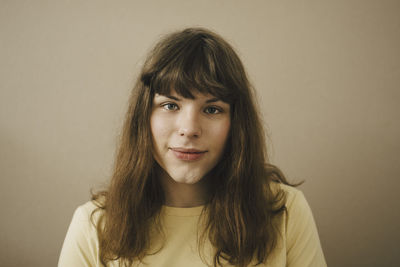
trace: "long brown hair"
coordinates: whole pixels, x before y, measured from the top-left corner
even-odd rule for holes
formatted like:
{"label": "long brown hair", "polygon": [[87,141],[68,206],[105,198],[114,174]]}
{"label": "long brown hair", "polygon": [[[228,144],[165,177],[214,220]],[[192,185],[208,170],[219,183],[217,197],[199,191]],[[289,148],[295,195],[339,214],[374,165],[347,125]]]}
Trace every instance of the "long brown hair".
{"label": "long brown hair", "polygon": [[164,201],[164,194],[156,173],[159,164],[154,160],[149,121],[154,93],[167,94],[172,89],[185,98],[193,98],[193,90],[211,94],[230,104],[231,108],[231,126],[230,133],[222,159],[207,176],[211,176],[210,197],[205,206],[203,213],[205,223],[203,232],[199,239],[200,244],[207,238],[216,250],[213,259],[213,266],[220,265],[223,259],[236,266],[247,266],[254,258],[259,263],[265,262],[277,243],[278,231],[275,221],[285,209],[283,191],[273,192],[271,186],[273,181],[288,184],[280,170],[276,167],[268,163],[264,132],[252,87],[249,82],[243,65],[233,48],[217,34],[202,28],[189,28],[168,35],[159,42],[150,53],[146,60],[132,92],[119,144],[110,186],[107,190],[93,195],[103,213],[97,227],[100,246],[100,257],[103,264],[116,259],[129,264],[137,260],[142,260],[150,252],[153,230],[162,235],[159,214]]}

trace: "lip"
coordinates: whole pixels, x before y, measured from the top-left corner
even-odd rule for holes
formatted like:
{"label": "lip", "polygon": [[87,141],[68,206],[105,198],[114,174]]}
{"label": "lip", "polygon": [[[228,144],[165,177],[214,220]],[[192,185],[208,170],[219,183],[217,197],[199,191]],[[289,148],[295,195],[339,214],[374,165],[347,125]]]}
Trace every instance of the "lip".
{"label": "lip", "polygon": [[202,157],[204,156],[204,155],[207,151],[191,148],[171,148],[171,150],[176,157],[181,160],[188,161],[194,161],[198,160]]}
{"label": "lip", "polygon": [[208,151],[202,150],[201,150],[193,148],[188,148],[176,147],[174,148],[170,148],[171,150],[184,153],[203,153]]}

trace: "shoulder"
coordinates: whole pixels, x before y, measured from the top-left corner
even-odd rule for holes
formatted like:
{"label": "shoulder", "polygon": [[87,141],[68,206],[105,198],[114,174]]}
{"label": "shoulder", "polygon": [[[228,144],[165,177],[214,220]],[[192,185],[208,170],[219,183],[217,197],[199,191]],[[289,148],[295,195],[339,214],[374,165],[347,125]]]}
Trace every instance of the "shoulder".
{"label": "shoulder", "polygon": [[99,197],[98,199],[94,200],[87,201],[87,202],[81,205],[76,208],[73,216],[73,220],[83,222],[90,222],[96,226],[101,217],[104,213],[104,209],[101,207],[104,207],[104,197]]}
{"label": "shoulder", "polygon": [[286,210],[286,217],[287,229],[288,231],[293,224],[299,224],[300,222],[307,223],[313,223],[313,217],[311,209],[302,191],[292,186],[279,183],[274,183],[273,187],[275,192],[279,192],[283,193],[283,199]]}
{"label": "shoulder", "polygon": [[282,183],[272,182],[271,187],[272,192],[276,194],[282,194],[283,192],[284,199],[284,203],[288,211],[299,205],[301,206],[306,204],[308,205],[306,201],[303,192],[298,189],[292,186],[288,185]]}
{"label": "shoulder", "polygon": [[81,205],[76,208],[69,226],[67,234],[67,239],[70,239],[70,241],[81,243],[92,242],[97,242],[97,227],[104,212],[95,201],[89,201]]}
{"label": "shoulder", "polygon": [[99,263],[98,250],[99,244],[97,234],[97,226],[100,217],[103,212],[96,204],[94,201],[88,201],[76,209],[73,216],[64,241],[59,260],[59,266],[95,266]]}
{"label": "shoulder", "polygon": [[78,206],[75,211],[72,218],[69,229],[69,233],[78,236],[86,238],[94,238],[97,234],[97,226],[100,220],[101,215],[103,214],[103,210],[99,208],[94,201],[88,201],[82,205]]}
{"label": "shoulder", "polygon": [[103,212],[95,201],[88,201],[82,205],[78,206],[75,211],[73,216],[73,220],[79,221],[82,222],[91,222],[89,221],[97,222],[99,218]]}
{"label": "shoulder", "polygon": [[279,186],[284,192],[286,196],[286,206],[288,209],[299,204],[306,204],[305,201],[306,203],[305,197],[302,191],[292,186],[283,184],[279,184]]}
{"label": "shoulder", "polygon": [[303,231],[311,229],[315,227],[315,223],[313,217],[311,209],[303,193],[298,189],[292,186],[279,183],[275,183],[272,187],[274,192],[280,193],[282,197],[282,201],[285,207],[284,220],[284,228],[286,233],[286,237],[290,240],[290,239],[298,234]]}
{"label": "shoulder", "polygon": [[326,266],[326,264],[320,242],[317,229],[311,209],[302,191],[294,187],[283,184],[278,184],[275,186],[279,190],[283,191],[285,195],[285,202],[286,210],[284,230],[284,234],[286,239],[287,261],[288,266]]}
{"label": "shoulder", "polygon": [[98,207],[94,201],[89,201],[77,207],[76,211],[77,211],[83,214],[89,214],[91,213],[98,208]]}

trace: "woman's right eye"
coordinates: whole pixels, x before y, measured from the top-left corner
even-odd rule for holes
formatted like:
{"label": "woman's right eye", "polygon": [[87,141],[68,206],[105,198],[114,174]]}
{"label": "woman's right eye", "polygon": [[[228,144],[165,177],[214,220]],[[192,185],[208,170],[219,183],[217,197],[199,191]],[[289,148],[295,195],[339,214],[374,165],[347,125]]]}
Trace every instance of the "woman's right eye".
{"label": "woman's right eye", "polygon": [[163,104],[162,107],[167,110],[175,110],[179,107],[175,104],[173,103],[165,103],[167,104]]}

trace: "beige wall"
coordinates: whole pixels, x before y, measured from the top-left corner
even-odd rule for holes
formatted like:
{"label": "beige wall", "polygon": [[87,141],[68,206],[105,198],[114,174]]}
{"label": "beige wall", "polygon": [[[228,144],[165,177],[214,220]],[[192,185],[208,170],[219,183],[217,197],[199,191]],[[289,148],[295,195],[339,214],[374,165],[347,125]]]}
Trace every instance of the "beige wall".
{"label": "beige wall", "polygon": [[399,211],[400,137],[400,1],[224,1],[50,1],[0,1],[0,188],[1,210],[0,266],[55,266],[62,243],[74,209],[89,199],[89,189],[105,181],[110,174],[116,138],[126,106],[127,97],[145,53],[161,34],[181,27],[198,25],[212,28],[228,39],[237,49],[258,92],[270,136],[271,161],[280,166],[292,181],[307,179],[301,188],[312,206],[329,266],[399,266]]}

